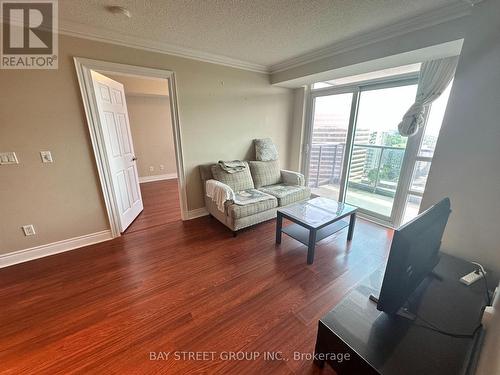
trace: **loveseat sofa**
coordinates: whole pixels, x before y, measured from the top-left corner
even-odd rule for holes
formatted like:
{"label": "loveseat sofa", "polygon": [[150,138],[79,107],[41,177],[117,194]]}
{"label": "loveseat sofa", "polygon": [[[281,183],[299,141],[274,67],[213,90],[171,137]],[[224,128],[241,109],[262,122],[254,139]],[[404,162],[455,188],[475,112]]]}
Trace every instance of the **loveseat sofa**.
{"label": "loveseat sofa", "polygon": [[299,173],[280,169],[279,162],[275,161],[252,161],[244,162],[246,169],[235,173],[228,173],[218,164],[208,164],[200,166],[200,173],[204,189],[207,180],[214,179],[226,185],[233,190],[236,197],[257,195],[261,198],[258,202],[243,204],[236,204],[234,200],[227,200],[224,205],[224,211],[220,210],[214,201],[204,193],[206,207],[209,213],[233,231],[234,235],[241,229],[275,218],[277,208],[309,199],[311,193],[309,188],[305,186],[305,177]]}

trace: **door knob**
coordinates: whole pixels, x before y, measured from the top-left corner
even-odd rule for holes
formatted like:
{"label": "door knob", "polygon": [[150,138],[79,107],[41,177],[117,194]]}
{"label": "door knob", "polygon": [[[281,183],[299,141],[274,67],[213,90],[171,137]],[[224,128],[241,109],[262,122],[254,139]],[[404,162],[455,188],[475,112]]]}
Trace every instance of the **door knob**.
{"label": "door knob", "polygon": [[135,156],[133,156],[132,161],[136,161],[137,159],[137,157]]}

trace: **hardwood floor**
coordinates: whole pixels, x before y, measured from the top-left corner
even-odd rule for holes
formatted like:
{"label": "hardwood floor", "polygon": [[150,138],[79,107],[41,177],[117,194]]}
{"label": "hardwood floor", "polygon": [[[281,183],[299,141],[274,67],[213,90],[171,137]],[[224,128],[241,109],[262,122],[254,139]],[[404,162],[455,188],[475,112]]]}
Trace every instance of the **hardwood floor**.
{"label": "hardwood floor", "polygon": [[[234,238],[222,224],[209,217],[183,222],[175,218],[174,210],[154,192],[162,183],[143,185],[145,211],[125,235],[117,239],[0,270],[0,298],[2,305],[0,320],[0,372],[7,374],[92,374],[157,373],[180,374],[190,373],[209,374],[295,374],[334,373],[327,366],[322,372],[308,359],[295,360],[294,353],[313,353],[318,319],[333,307],[351,288],[385,261],[393,232],[360,219],[357,223],[352,243],[346,248],[346,229],[318,244],[314,265],[306,265],[306,247],[285,235],[279,248],[274,243],[274,221],[268,222],[244,231]],[[281,352],[285,360],[263,360],[262,355],[256,360],[224,360],[227,352]],[[214,352],[214,360],[177,360],[180,351]],[[150,360],[150,352],[170,352],[169,360]]]}
{"label": "hardwood floor", "polygon": [[144,183],[140,184],[144,208],[143,212],[137,217],[131,225],[127,228],[126,233],[130,233],[159,225],[161,225],[180,220],[181,218],[180,205],[178,191],[178,184],[177,179],[166,180]]}

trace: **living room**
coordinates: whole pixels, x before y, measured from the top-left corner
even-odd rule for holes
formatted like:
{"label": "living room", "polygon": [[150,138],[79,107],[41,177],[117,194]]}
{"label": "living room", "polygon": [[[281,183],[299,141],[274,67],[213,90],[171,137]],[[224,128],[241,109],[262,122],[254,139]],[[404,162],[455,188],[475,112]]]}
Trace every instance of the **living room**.
{"label": "living room", "polygon": [[[349,373],[348,363],[368,363],[373,373],[411,373],[423,368],[401,368],[410,360],[403,350],[422,351],[416,342],[404,341],[402,330],[391,336],[401,339],[365,349],[367,353],[384,353],[371,360],[360,351],[348,360],[344,349],[327,350],[338,357],[323,364],[315,356],[329,339],[318,327],[331,321],[372,275],[399,271],[394,252],[419,248],[426,238],[433,238],[442,260],[439,265],[414,261],[411,268],[423,272],[414,288],[399,288],[414,295],[428,283],[452,289],[445,304],[456,307],[456,327],[433,310],[428,324],[417,318],[406,323],[415,340],[432,340],[455,352],[425,352],[435,373],[450,373],[465,366],[480,374],[493,373],[498,314],[492,314],[500,264],[498,242],[499,130],[498,121],[500,50],[497,37],[500,20],[500,5],[496,0],[271,2],[88,2],[70,1],[39,1],[34,7],[15,1],[2,1],[2,62],[0,80],[5,91],[0,100],[0,185],[3,220],[0,232],[0,295],[5,303],[0,319],[3,331],[0,369],[9,373],[102,372],[151,373],[232,373]],[[150,124],[152,119],[137,120],[132,110],[138,100],[163,103],[169,144],[159,145],[160,131],[141,146],[143,130],[134,130],[135,123]],[[126,78],[161,82],[163,93],[129,93]],[[446,221],[424,236],[409,237],[403,228],[433,218]],[[395,315],[379,300],[362,299],[379,319]],[[442,359],[459,357],[471,346],[478,345],[467,364]],[[147,151],[171,150],[162,160],[149,162]],[[45,20],[25,26],[20,15],[33,13]],[[484,318],[482,326],[473,332],[464,321]],[[119,120],[116,134],[109,131],[109,113]],[[472,271],[474,282],[468,287],[459,279]],[[355,326],[369,321],[352,311]],[[358,334],[378,338],[376,328]],[[25,42],[38,45],[31,51],[22,51]],[[441,204],[446,197],[451,201],[451,213]],[[414,247],[399,244],[419,237]],[[325,330],[341,335],[338,324]],[[40,43],[50,46],[50,54],[41,52]],[[472,302],[476,316],[464,305]]]}

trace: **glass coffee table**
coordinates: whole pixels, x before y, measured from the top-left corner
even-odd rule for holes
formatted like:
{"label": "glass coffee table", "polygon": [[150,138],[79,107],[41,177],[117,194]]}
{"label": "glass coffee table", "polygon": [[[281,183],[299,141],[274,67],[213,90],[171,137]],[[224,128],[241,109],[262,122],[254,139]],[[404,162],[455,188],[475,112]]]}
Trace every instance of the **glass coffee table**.
{"label": "glass coffee table", "polygon": [[[302,243],[308,247],[307,260],[307,264],[312,264],[314,260],[314,253],[316,242],[320,241],[325,238],[349,226],[347,237],[348,242],[352,240],[356,217],[356,207],[327,198],[322,197],[318,197],[307,201],[277,209],[276,243],[280,245],[282,232]],[[295,223],[283,227],[283,217]],[[345,219],[350,216],[349,220]]]}

